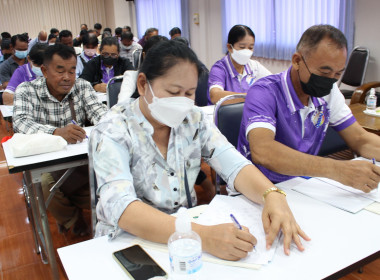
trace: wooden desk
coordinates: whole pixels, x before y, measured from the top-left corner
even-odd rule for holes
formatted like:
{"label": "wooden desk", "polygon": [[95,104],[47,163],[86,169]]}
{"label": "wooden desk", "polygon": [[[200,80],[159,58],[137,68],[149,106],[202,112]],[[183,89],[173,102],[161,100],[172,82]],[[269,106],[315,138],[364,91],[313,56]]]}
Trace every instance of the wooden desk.
{"label": "wooden desk", "polygon": [[370,132],[380,135],[380,119],[379,117],[375,117],[364,114],[363,112],[366,108],[366,105],[358,103],[350,105],[349,104],[350,110],[351,108],[353,114],[360,125],[365,129]]}

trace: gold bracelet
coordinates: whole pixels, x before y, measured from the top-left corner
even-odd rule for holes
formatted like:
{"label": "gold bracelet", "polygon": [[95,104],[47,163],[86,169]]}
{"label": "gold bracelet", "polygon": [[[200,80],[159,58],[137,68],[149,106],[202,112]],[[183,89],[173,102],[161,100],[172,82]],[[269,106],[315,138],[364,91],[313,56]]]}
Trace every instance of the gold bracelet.
{"label": "gold bracelet", "polygon": [[269,193],[273,192],[277,192],[284,195],[285,197],[286,195],[286,193],[281,189],[277,187],[273,187],[269,188],[264,192],[263,197],[263,201],[265,202],[266,197]]}

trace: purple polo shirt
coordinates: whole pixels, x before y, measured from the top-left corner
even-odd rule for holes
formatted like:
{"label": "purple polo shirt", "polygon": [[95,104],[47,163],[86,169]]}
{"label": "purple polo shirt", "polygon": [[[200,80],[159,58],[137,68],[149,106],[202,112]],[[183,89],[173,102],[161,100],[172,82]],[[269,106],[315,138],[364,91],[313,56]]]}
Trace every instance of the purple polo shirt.
{"label": "purple polo shirt", "polygon": [[110,68],[109,67],[107,72],[107,67],[104,65],[102,61],[101,62],[102,78],[102,82],[107,84],[110,79],[114,77],[114,67]]}
{"label": "purple polo shirt", "polygon": [[[252,129],[259,128],[266,128],[272,130],[275,134],[275,140],[289,147],[298,151],[313,155],[317,154],[324,139],[328,125],[332,126],[337,131],[342,130],[353,124],[356,120],[335,83],[329,95],[322,98],[310,97],[308,106],[304,106],[299,99],[295,91],[291,80],[290,73],[291,67],[287,71],[266,77],[255,83],[248,92],[244,107],[243,115],[238,142],[238,149],[247,159],[251,160],[251,155],[247,135]],[[259,165],[256,165],[261,171],[266,176],[274,183],[282,182],[293,177],[274,172]]]}
{"label": "purple polo shirt", "polygon": [[251,60],[244,66],[244,70],[242,75],[238,73],[231,61],[230,55],[226,55],[224,58],[216,62],[212,67],[209,74],[208,87],[208,93],[207,91],[209,105],[213,104],[212,103],[210,97],[210,91],[213,87],[217,87],[223,90],[241,93],[247,93],[251,86],[259,79],[266,76],[271,75],[271,72],[262,65],[257,61]]}
{"label": "purple polo shirt", "polygon": [[29,63],[27,63],[23,65],[18,67],[14,72],[6,88],[6,91],[9,92],[14,93],[18,85],[22,83],[22,82],[31,81],[37,78],[35,74],[32,70]]}

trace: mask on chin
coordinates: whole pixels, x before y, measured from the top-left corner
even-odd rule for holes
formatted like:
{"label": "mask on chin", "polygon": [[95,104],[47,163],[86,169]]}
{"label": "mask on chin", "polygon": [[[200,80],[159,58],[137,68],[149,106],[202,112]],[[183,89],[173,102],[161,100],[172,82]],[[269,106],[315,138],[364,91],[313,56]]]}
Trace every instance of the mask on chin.
{"label": "mask on chin", "polygon": [[[301,87],[303,91],[307,94],[311,96],[320,98],[330,94],[333,84],[337,82],[337,79],[321,76],[311,73],[302,55],[302,58],[308,71],[310,74],[309,82],[305,83],[300,80]],[[298,70],[298,74],[299,76],[299,72]]]}
{"label": "mask on chin", "polygon": [[152,103],[149,104],[144,96],[145,101],[147,104],[153,118],[159,122],[172,128],[177,128],[184,120],[187,115],[192,109],[194,105],[194,100],[186,97],[171,97],[159,98],[155,96],[149,81],[148,80],[148,85],[151,92],[153,96]]}

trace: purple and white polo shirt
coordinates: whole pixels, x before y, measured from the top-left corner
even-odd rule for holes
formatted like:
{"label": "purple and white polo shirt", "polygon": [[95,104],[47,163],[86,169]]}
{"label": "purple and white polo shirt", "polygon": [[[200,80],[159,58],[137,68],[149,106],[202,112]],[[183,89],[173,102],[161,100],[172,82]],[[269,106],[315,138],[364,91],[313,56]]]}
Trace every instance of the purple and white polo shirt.
{"label": "purple and white polo shirt", "polygon": [[32,70],[29,63],[27,63],[23,65],[18,67],[14,72],[7,86],[5,91],[12,93],[16,91],[17,86],[23,82],[30,81],[31,81],[37,78],[35,74]]}

